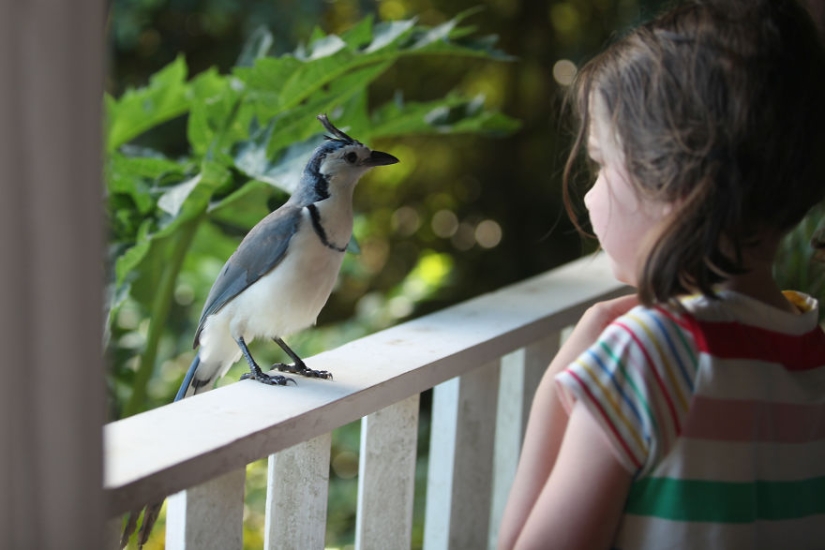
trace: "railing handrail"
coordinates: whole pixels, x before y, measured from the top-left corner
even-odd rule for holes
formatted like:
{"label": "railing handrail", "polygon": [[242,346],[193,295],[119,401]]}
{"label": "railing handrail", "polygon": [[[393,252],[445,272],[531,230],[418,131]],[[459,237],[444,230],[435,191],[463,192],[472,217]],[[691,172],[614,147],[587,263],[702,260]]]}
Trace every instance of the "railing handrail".
{"label": "railing handrail", "polygon": [[354,341],[306,360],[310,368],[333,371],[334,381],[299,379],[299,387],[275,388],[248,381],[227,386],[113,423],[104,427],[105,463],[105,489],[109,502],[108,513],[113,517],[238,468],[301,442],[309,440],[428,389],[541,338],[545,334],[572,324],[592,302],[627,292],[624,286],[614,280],[603,256],[585,258],[508,287]]}

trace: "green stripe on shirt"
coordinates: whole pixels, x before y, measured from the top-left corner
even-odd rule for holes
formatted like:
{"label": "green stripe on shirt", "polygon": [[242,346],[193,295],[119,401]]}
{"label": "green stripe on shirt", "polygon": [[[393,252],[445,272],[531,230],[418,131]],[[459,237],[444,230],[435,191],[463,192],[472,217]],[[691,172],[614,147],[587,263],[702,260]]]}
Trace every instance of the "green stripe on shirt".
{"label": "green stripe on shirt", "polygon": [[799,481],[758,481],[751,483],[717,482],[663,478],[645,478],[632,483],[625,512],[631,514],[683,521],[729,523],[746,523],[758,520],[787,520],[825,513],[825,476]]}

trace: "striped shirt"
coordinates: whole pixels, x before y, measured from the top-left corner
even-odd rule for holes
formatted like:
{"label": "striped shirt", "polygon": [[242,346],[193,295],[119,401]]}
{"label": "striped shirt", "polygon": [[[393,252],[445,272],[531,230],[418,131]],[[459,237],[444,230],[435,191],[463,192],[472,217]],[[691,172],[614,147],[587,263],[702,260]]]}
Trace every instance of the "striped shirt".
{"label": "striped shirt", "polygon": [[581,400],[601,426],[620,462],[635,475],[614,546],[623,550],[778,548],[825,548],[825,335],[818,325],[818,305],[813,298],[787,291],[786,296],[800,310],[800,314],[786,313],[740,294],[723,290],[718,301],[699,296],[684,299],[685,312],[663,307],[637,307],[612,323],[593,346],[556,378],[567,408]]}

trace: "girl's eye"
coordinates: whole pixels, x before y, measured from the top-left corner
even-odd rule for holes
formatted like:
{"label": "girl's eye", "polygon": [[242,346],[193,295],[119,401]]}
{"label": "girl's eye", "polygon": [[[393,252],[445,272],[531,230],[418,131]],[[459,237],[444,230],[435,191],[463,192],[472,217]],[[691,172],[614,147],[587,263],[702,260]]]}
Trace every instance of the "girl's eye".
{"label": "girl's eye", "polygon": [[353,164],[358,160],[357,154],[353,152],[351,152],[346,155],[345,154],[345,159],[348,163]]}

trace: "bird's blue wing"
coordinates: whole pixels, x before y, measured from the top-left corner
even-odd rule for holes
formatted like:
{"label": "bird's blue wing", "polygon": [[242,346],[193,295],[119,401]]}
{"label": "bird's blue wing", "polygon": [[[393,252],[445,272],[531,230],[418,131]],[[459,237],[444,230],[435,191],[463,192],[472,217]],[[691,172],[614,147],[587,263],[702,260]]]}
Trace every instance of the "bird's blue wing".
{"label": "bird's blue wing", "polygon": [[286,255],[289,242],[298,229],[301,219],[301,207],[292,205],[284,205],[257,224],[247,235],[233,254],[227,261],[213,285],[204,306],[194,340],[194,347],[198,347],[200,335],[207,317],[217,312],[232,299],[280,263]]}

